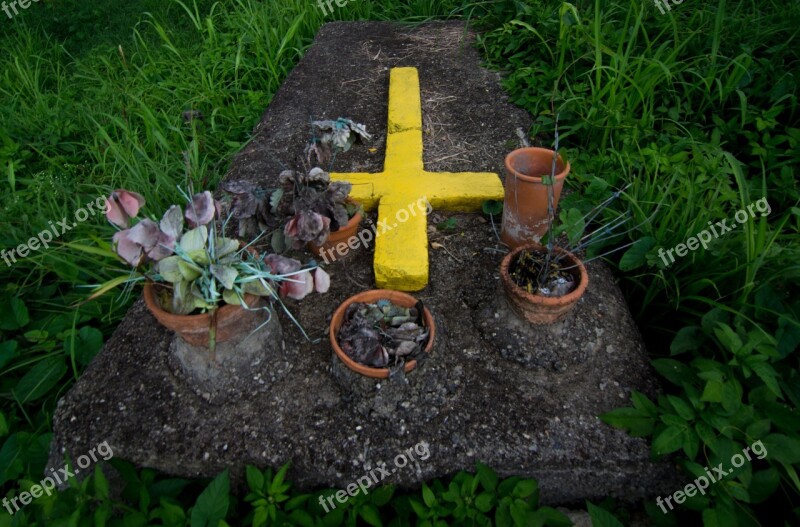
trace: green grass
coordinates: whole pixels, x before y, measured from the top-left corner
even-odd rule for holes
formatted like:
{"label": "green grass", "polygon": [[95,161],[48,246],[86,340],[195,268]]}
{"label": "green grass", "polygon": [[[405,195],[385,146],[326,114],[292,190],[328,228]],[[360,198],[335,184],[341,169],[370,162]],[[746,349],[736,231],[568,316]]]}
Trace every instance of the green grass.
{"label": "green grass", "polygon": [[[215,188],[234,155],[246,144],[255,123],[322,23],[335,19],[400,20],[411,23],[455,15],[475,22],[481,31],[479,45],[489,67],[502,70],[510,97],[534,116],[533,142],[550,146],[557,112],[562,150],[574,167],[568,181],[576,190],[561,206],[589,210],[610,188],[631,185],[607,214],[630,213],[634,227],[613,246],[636,242],[632,249],[608,256],[665,384],[665,394],[654,402],[636,395],[633,406],[603,417],[609,422],[650,439],[655,457],[672,452],[689,475],[760,439],[771,454],[666,517],[651,503],[642,504],[658,524],[768,525],[767,512],[797,523],[800,482],[794,467],[800,462],[800,388],[796,348],[800,343],[799,258],[800,201],[796,171],[800,163],[800,112],[798,96],[800,9],[797,3],[742,1],[685,2],[663,16],[652,3],[633,0],[594,1],[394,2],[356,0],[325,18],[313,2],[202,1],[197,4],[148,0],[94,3],[66,1],[37,3],[4,25],[0,45],[0,178],[4,196],[0,217],[0,247],[12,248],[114,187],[127,187],[143,193],[154,211],[178,200],[176,185]],[[99,349],[129,304],[129,297],[74,306],[87,292],[79,286],[106,281],[117,272],[106,257],[75,251],[62,242],[8,267],[0,260],[0,481],[15,492],[20,479],[38,480],[47,454],[54,405]],[[76,509],[86,525],[97,508],[128,517],[176,507],[187,510],[203,486],[188,482],[166,497],[152,491],[155,473],[121,467],[130,486],[123,502],[109,502],[98,480],[59,499],[52,508],[35,506],[36,516],[65,517]],[[769,218],[756,217],[667,267],[658,256],[658,248],[669,249],[763,197],[773,208]],[[348,512],[346,524],[354,524],[356,516],[398,517],[399,525],[435,510],[424,491],[421,501],[413,494],[384,503],[363,502]],[[97,246],[113,232],[97,214],[64,236],[60,241]],[[251,506],[235,501],[227,518],[243,520]],[[201,109],[206,121],[183,124],[182,111]],[[451,503],[442,484],[431,484],[435,501]],[[136,485],[146,489],[148,504],[141,504]],[[0,527],[11,524],[0,508]]]}
{"label": "green grass", "polygon": [[[683,4],[664,17],[646,1],[597,2],[569,4],[539,1],[497,3],[487,20],[481,43],[491,64],[506,71],[505,84],[515,101],[537,117],[534,139],[550,145],[555,113],[559,115],[562,145],[574,167],[570,181],[578,190],[560,206],[589,210],[606,187],[630,186],[608,216],[628,211],[635,227],[613,245],[637,242],[628,252],[609,259],[620,270],[621,284],[654,358],[654,366],[667,380],[666,393],[653,402],[640,395],[633,399],[634,406],[604,415],[605,421],[651,439],[655,457],[671,453],[688,474],[729,460],[733,453],[760,439],[769,449],[768,462],[746,467],[736,477],[665,517],[652,503],[645,503],[653,519],[665,523],[685,521],[701,510],[704,525],[754,525],[767,514],[796,520],[800,481],[794,467],[800,460],[796,347],[800,342],[798,279],[800,210],[797,177],[800,135],[797,80],[799,7],[775,2],[718,2]],[[718,221],[726,219],[765,196],[773,210],[768,218],[759,215],[712,242],[708,249],[691,252],[671,265],[664,265],[657,250],[672,248]]]}

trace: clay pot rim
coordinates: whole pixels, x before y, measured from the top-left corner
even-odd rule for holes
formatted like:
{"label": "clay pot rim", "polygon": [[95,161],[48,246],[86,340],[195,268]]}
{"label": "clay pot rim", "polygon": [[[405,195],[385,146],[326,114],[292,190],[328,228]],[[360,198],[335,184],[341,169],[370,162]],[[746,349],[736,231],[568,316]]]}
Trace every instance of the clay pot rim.
{"label": "clay pot rim", "polygon": [[[157,285],[166,286],[148,279],[144,286],[144,299],[147,306],[152,312],[165,320],[188,322],[197,322],[197,323],[210,321],[211,313],[204,313],[193,315],[178,315],[165,310],[160,304],[155,294],[155,288]],[[217,316],[224,316],[235,310],[244,308],[240,305],[223,304],[217,308]],[[258,296],[249,294],[245,294],[245,302],[250,306],[254,305],[258,300]]]}
{"label": "clay pot rim", "polygon": [[[334,353],[348,368],[362,375],[373,378],[389,378],[390,369],[386,368],[376,368],[363,365],[351,359],[341,348],[338,343],[338,331],[342,324],[345,311],[349,305],[355,302],[370,302],[380,299],[387,299],[404,307],[413,307],[418,299],[404,292],[394,290],[374,289],[361,292],[350,297],[338,306],[332,317],[329,328],[329,337]],[[425,322],[430,329],[430,333],[424,353],[431,353],[435,338],[436,328],[433,316],[429,309],[425,305],[424,314]],[[418,361],[412,360],[405,363],[403,372],[408,373],[416,367]]]}
{"label": "clay pot rim", "polygon": [[331,231],[328,240],[335,233],[343,232],[358,226],[362,218],[361,210],[357,210],[355,214],[350,218],[345,226],[340,226],[340,228],[335,231]]}
{"label": "clay pot rim", "polygon": [[554,247],[554,252],[561,254],[566,254],[566,258],[576,264],[580,277],[578,285],[574,290],[565,295],[557,297],[548,297],[529,293],[514,282],[509,273],[509,269],[512,261],[523,251],[528,250],[547,250],[542,244],[532,243],[528,244],[522,245],[513,250],[502,259],[500,270],[501,280],[513,290],[514,294],[532,304],[557,307],[573,303],[583,296],[588,286],[588,273],[583,263],[578,257],[566,250],[558,246]]}
{"label": "clay pot rim", "polygon": [[[538,147],[526,147],[514,150],[508,154],[505,159],[505,167],[508,173],[523,181],[542,184],[542,178],[538,176],[529,176],[521,173],[514,169],[511,164],[512,159],[527,153],[548,153],[551,160],[554,151],[550,149]],[[569,161],[565,161],[559,152],[558,157],[559,161],[566,163],[564,170],[560,172],[556,175],[556,182],[562,182],[570,172],[571,166]]]}

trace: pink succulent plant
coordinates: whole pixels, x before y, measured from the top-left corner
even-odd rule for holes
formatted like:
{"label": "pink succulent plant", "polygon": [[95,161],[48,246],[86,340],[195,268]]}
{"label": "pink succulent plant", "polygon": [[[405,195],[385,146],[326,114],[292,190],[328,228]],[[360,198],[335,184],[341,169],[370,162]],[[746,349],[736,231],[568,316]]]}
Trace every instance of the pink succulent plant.
{"label": "pink succulent plant", "polygon": [[175,238],[161,231],[158,224],[149,219],[143,219],[132,228],[117,232],[113,238],[117,252],[127,263],[134,267],[138,267],[148,259],[158,261],[172,254],[176,242]]}
{"label": "pink succulent plant", "polygon": [[[118,255],[129,264],[134,267],[138,267],[148,260],[157,262],[173,254],[175,246],[182,233],[183,227],[183,216],[180,207],[172,206],[164,215],[159,224],[149,219],[143,219],[131,228],[127,228],[114,234],[113,240]],[[113,191],[109,199],[106,214],[111,222],[121,227],[127,227],[145,201],[139,194],[122,189]]]}
{"label": "pink succulent plant", "polygon": [[112,223],[122,228],[128,228],[130,224],[130,219],[136,217],[140,208],[144,206],[145,200],[140,194],[123,189],[118,189],[113,191],[107,200],[105,214],[108,220]]}
{"label": "pink succulent plant", "polygon": [[280,282],[279,293],[282,297],[287,297],[300,300],[315,290],[319,293],[323,293],[328,291],[330,284],[330,277],[325,271],[318,267],[312,271],[299,272],[302,266],[297,260],[274,254],[270,254],[265,257],[265,261],[272,269],[273,273],[278,274],[282,274],[297,273]]}
{"label": "pink succulent plant", "polygon": [[221,208],[220,203],[214,199],[212,193],[207,191],[193,195],[191,202],[187,207],[185,213],[185,217],[190,226],[195,227],[208,224],[213,220],[215,213],[219,215]]}

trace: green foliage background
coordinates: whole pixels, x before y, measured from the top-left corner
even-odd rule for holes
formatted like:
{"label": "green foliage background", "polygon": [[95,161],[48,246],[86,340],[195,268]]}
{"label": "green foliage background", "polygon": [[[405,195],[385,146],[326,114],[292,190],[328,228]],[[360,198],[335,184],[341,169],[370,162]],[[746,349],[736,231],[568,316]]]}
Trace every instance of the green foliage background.
{"label": "green foliage background", "polygon": [[[609,255],[666,388],[656,402],[634,393],[630,407],[610,411],[602,419],[651,440],[654,458],[668,455],[685,470],[687,482],[759,439],[770,452],[665,516],[652,502],[622,509],[612,502],[586,504],[596,526],[627,524],[643,507],[657,525],[792,525],[800,521],[800,415],[798,256],[800,136],[798,94],[800,3],[772,0],[685,2],[663,16],[652,3],[630,0],[558,2],[553,0],[495,1],[357,0],[325,17],[313,2],[236,0],[219,2],[42,0],[10,20],[0,17],[0,184],[2,188],[0,247],[12,248],[116,186],[137,189],[156,210],[178,200],[176,185],[213,188],[321,24],[334,19],[378,19],[416,23],[435,18],[464,18],[479,31],[479,45],[488,66],[500,70],[511,98],[537,118],[531,133],[535,143],[551,147],[554,118],[558,113],[562,150],[574,167],[568,182],[577,189],[561,206],[587,211],[608,189],[631,185],[607,214],[630,213],[634,228],[605,251],[635,241],[631,249]],[[351,500],[337,512],[323,515],[315,496],[294,493],[279,472],[248,470],[248,496],[231,495],[226,472],[210,483],[175,479],[113,461],[126,484],[122,497],[111,497],[102,473],[67,491],[41,498],[13,517],[0,508],[0,525],[319,525],[563,525],[564,517],[539,504],[536,482],[514,478],[500,482],[488,466],[405,494],[388,487]],[[74,306],[87,293],[83,286],[116,277],[119,269],[106,254],[111,230],[98,214],[77,226],[54,245],[0,270],[0,484],[9,498],[41,478],[51,439],[51,418],[55,403],[92,359],[131,301],[130,295]],[[668,266],[656,255],[765,196],[772,209]],[[206,122],[182,123],[182,111],[202,110]],[[74,249],[75,243],[100,247],[95,255]]]}

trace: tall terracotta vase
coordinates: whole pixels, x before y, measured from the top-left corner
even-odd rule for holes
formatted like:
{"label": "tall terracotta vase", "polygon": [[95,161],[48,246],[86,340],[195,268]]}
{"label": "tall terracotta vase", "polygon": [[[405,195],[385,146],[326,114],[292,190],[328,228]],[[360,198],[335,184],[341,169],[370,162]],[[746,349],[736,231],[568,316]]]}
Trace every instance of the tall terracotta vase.
{"label": "tall terracotta vase", "polygon": [[[515,150],[508,154],[505,160],[506,174],[501,240],[513,249],[527,243],[538,242],[547,231],[548,187],[542,181],[542,176],[547,176],[551,174],[554,151],[549,149],[532,147]],[[554,184],[554,207],[557,207],[564,181],[570,171],[570,164],[559,155],[556,166],[556,176]]]}

